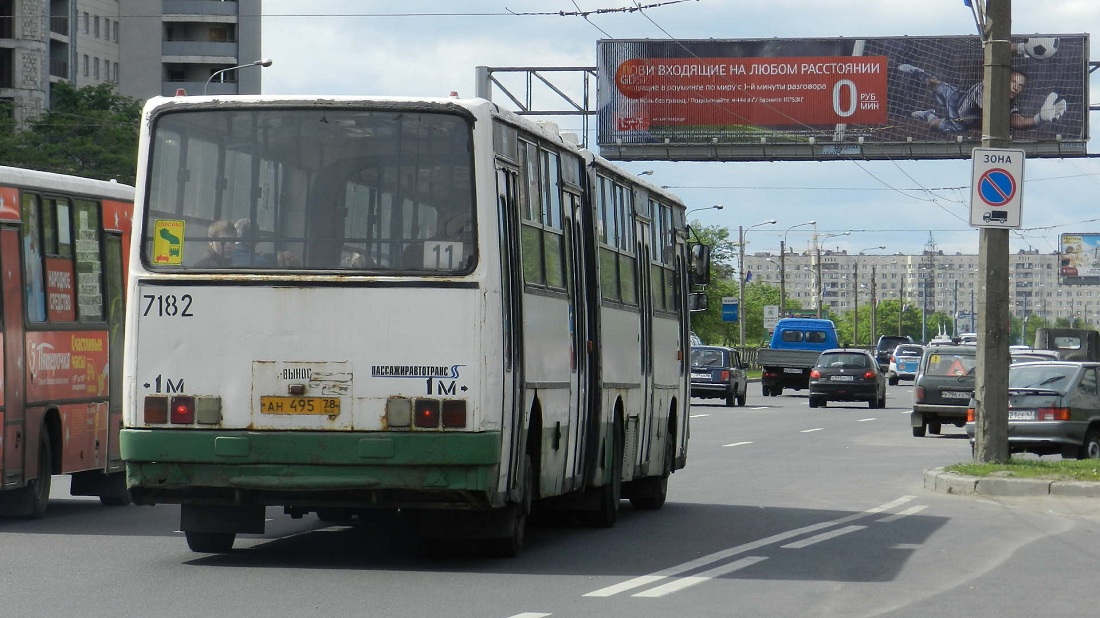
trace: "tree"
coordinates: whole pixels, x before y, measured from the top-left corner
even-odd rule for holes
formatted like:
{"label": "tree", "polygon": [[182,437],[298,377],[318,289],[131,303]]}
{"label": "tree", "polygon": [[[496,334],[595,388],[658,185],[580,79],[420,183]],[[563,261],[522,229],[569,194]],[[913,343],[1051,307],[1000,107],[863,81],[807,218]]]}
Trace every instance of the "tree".
{"label": "tree", "polygon": [[111,82],[77,89],[66,81],[53,84],[51,95],[51,109],[36,120],[25,130],[17,132],[9,119],[0,124],[0,164],[106,180],[114,179],[127,184],[135,183],[140,105],[135,99],[118,94]]}
{"label": "tree", "polygon": [[721,301],[723,297],[737,296],[737,283],[734,278],[736,259],[736,243],[730,240],[728,228],[717,226],[702,227],[696,222],[688,228],[692,236],[691,242],[699,242],[711,246],[711,264],[710,283],[706,289],[708,300],[708,310],[691,314],[691,329],[706,343],[714,345],[729,345],[737,339],[737,322],[723,322],[721,318]]}

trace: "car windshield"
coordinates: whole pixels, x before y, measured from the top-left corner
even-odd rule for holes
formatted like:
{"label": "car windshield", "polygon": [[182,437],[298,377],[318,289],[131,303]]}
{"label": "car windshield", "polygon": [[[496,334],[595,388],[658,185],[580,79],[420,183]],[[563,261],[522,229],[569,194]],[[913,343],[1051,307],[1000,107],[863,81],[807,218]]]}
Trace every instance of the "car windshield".
{"label": "car windshield", "polygon": [[854,353],[834,353],[830,354],[823,354],[818,362],[818,367],[845,368],[866,368],[871,366],[871,361],[866,355]]}
{"label": "car windshield", "polygon": [[895,356],[916,356],[918,357],[922,354],[923,350],[920,346],[900,346],[894,352]]}
{"label": "car windshield", "polygon": [[972,375],[976,364],[976,356],[958,353],[933,352],[929,354],[925,369],[925,374],[933,376],[961,376]]}
{"label": "car windshield", "polygon": [[718,367],[723,366],[723,354],[721,350],[709,349],[693,349],[691,352],[691,363],[693,366],[714,367]]}
{"label": "car windshield", "polygon": [[1015,365],[1010,367],[1008,384],[1010,388],[1026,389],[1031,388],[1039,388],[1055,390],[1061,392],[1065,392],[1076,369],[1075,365],[1039,364],[1032,365]]}

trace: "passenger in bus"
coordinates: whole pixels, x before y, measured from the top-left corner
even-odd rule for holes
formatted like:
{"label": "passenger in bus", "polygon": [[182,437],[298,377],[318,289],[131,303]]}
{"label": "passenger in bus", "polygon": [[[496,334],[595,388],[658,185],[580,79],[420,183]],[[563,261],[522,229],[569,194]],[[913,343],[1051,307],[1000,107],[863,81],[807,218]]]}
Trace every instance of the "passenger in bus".
{"label": "passenger in bus", "polygon": [[234,226],[238,240],[234,246],[230,258],[231,265],[238,266],[269,268],[276,265],[276,260],[271,254],[256,254],[256,241],[254,229],[251,221],[245,217],[235,222]]}
{"label": "passenger in bus", "polygon": [[210,240],[206,255],[194,264],[194,268],[224,268],[231,265],[231,254],[236,244],[236,230],[230,222],[225,220],[216,220],[208,226],[208,236]]}
{"label": "passenger in bus", "polygon": [[282,268],[299,268],[303,265],[301,259],[294,253],[291,251],[286,250],[277,252],[277,265]]}
{"label": "passenger in bus", "polygon": [[341,268],[350,269],[359,269],[372,268],[376,266],[375,261],[358,252],[353,252],[341,259]]}

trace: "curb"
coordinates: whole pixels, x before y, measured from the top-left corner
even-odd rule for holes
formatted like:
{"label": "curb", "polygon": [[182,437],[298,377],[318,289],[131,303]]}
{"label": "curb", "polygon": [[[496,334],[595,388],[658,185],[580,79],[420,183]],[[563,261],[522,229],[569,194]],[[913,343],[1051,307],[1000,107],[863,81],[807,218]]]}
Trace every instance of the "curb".
{"label": "curb", "polygon": [[924,485],[925,489],[947,494],[1024,497],[1037,496],[1083,497],[1100,498],[1100,482],[1066,481],[1043,479],[1033,479],[1002,477],[973,477],[946,471],[941,467],[924,471]]}

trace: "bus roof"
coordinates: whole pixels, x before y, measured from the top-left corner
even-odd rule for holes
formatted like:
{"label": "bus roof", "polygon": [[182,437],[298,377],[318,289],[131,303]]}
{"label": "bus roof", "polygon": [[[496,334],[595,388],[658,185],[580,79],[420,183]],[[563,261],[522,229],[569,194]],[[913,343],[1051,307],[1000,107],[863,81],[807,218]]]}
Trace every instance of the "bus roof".
{"label": "bus roof", "polygon": [[62,174],[4,166],[0,166],[0,185],[21,187],[45,191],[85,194],[128,202],[133,202],[135,187],[113,181],[104,181]]}

